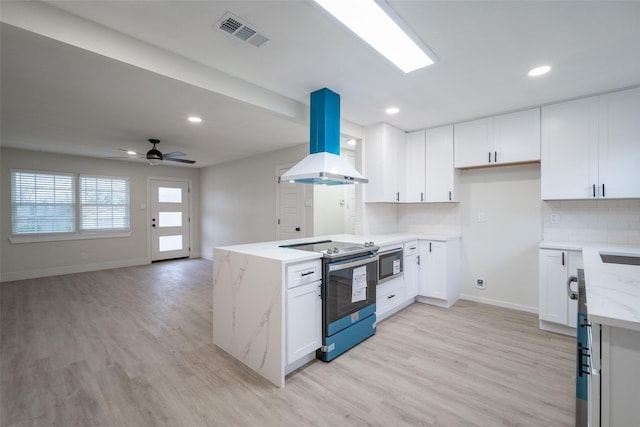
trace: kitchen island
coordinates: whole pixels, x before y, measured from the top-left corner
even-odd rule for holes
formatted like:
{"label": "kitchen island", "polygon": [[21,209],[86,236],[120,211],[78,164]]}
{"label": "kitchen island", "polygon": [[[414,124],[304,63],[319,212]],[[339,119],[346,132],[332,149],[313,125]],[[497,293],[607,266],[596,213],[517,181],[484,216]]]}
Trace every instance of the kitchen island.
{"label": "kitchen island", "polygon": [[637,425],[640,418],[640,336],[640,256],[640,247],[587,247],[583,249],[585,278],[587,317],[591,325],[591,351],[584,357],[590,360],[585,363],[585,368],[590,374],[588,402],[590,425],[606,427],[610,426]]}
{"label": "kitchen island", "polygon": [[284,241],[276,241],[214,248],[213,311],[213,343],[277,386],[284,387],[285,375],[315,359],[315,349],[294,361],[287,361],[287,331],[286,327],[287,303],[287,270],[299,266],[309,266],[311,273],[315,261],[318,265],[323,254],[280,247],[281,245],[322,240],[330,240],[362,244],[372,241],[379,246],[400,245],[410,240],[424,239],[444,241],[459,239],[460,235],[420,235],[403,233],[380,235],[331,235]]}

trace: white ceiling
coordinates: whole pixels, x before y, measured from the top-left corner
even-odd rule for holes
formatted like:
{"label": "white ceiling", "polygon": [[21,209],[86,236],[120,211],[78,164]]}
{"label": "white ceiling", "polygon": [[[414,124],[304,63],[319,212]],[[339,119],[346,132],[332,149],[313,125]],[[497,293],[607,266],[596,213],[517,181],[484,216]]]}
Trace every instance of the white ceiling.
{"label": "white ceiling", "polygon": [[[1,3],[2,146],[101,157],[118,156],[117,148],[131,148],[144,153],[149,147],[146,138],[160,138],[160,151],[184,151],[201,167],[308,142],[307,106],[310,92],[327,86],[341,95],[343,119],[363,127],[384,120],[406,131],[425,128],[640,84],[640,2],[600,1],[387,1],[398,16],[438,57],[437,64],[405,75],[311,1],[86,1],[6,2]],[[233,12],[271,40],[259,48],[243,43],[214,26],[226,12]],[[534,79],[525,74],[531,67],[548,63],[554,68],[549,75]],[[204,122],[198,126],[185,121],[188,114],[202,115]],[[402,110],[394,117],[385,116],[384,109],[392,104]]]}

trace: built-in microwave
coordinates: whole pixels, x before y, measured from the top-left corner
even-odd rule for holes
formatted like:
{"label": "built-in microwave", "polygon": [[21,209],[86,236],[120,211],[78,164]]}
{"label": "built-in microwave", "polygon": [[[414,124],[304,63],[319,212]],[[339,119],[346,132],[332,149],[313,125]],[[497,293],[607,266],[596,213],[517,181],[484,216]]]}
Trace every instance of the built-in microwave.
{"label": "built-in microwave", "polygon": [[402,276],[403,272],[403,248],[399,247],[379,252],[378,283],[379,284]]}

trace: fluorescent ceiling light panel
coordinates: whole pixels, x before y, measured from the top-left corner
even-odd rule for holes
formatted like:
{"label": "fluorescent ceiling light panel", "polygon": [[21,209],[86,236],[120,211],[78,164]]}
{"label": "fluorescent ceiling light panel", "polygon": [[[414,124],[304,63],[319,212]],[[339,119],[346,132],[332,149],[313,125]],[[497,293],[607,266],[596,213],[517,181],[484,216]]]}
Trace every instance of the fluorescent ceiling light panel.
{"label": "fluorescent ceiling light panel", "polygon": [[385,57],[406,73],[435,63],[373,0],[314,0],[320,5]]}

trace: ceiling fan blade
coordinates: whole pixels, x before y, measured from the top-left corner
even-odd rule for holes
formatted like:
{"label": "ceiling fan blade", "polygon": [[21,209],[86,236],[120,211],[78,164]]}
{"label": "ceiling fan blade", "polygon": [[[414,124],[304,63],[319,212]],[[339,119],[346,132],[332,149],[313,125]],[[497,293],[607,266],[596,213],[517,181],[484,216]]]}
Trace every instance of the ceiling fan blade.
{"label": "ceiling fan blade", "polygon": [[115,159],[132,160],[138,160],[142,159],[142,157],[130,156],[126,157],[107,157],[107,159]]}
{"label": "ceiling fan blade", "polygon": [[197,162],[193,160],[174,158],[168,158],[164,156],[163,155],[164,159],[162,160],[171,161],[184,163],[193,164]]}
{"label": "ceiling fan blade", "polygon": [[186,154],[182,152],[176,151],[175,152],[165,153],[163,153],[163,157],[166,158],[171,158],[182,157],[186,156]]}

